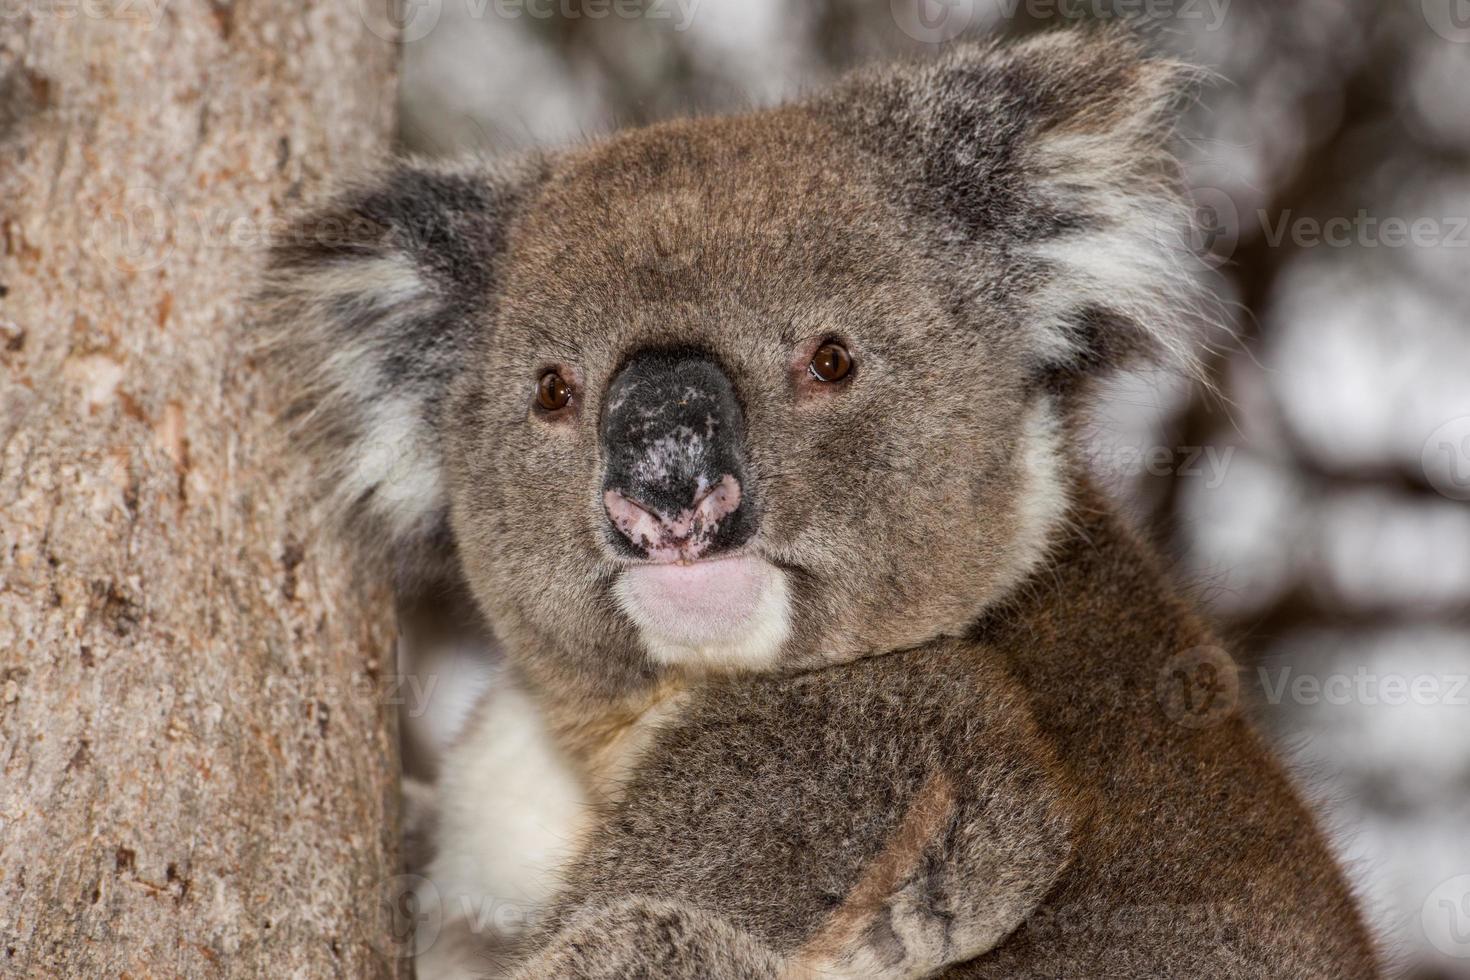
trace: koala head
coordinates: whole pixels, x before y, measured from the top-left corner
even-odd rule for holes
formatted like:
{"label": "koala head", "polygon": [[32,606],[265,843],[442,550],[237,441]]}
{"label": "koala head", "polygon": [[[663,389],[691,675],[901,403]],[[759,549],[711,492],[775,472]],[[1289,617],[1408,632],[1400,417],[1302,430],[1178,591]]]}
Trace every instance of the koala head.
{"label": "koala head", "polygon": [[1174,332],[1192,281],[1185,250],[1185,210],[1173,185],[1165,142],[1184,73],[1118,34],[1052,34],[1010,48],[966,47],[934,62],[862,73],[808,101],[742,116],[675,122],[504,165],[399,166],[306,219],[276,250],[265,297],[277,360],[286,366],[302,437],[313,447],[349,535],[392,563],[401,590],[462,574],[489,620],[528,669],[612,684],[675,670],[767,670],[835,662],[959,632],[1036,567],[1065,512],[1070,477],[1065,419],[1082,379],[1132,358],[1181,346]]}

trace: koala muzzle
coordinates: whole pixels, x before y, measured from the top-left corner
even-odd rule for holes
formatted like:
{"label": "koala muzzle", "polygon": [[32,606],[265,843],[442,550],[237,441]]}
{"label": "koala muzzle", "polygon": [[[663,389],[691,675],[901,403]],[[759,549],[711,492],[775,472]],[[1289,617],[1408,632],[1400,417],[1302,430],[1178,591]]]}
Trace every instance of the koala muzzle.
{"label": "koala muzzle", "polygon": [[624,364],[609,387],[599,429],[604,459],[603,504],[612,528],[613,545],[627,556],[659,562],[684,562],[713,557],[741,546],[753,534],[756,524],[743,454],[744,420],[734,387],[719,363],[703,352],[653,349],[637,353]]}

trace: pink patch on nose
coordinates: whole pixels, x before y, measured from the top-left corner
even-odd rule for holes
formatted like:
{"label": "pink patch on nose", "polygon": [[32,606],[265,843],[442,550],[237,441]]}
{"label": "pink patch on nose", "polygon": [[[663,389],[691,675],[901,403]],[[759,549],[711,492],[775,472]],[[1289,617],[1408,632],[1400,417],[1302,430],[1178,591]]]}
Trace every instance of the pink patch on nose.
{"label": "pink patch on nose", "polygon": [[627,600],[636,607],[632,612],[658,635],[675,642],[696,646],[731,634],[752,618],[773,575],[771,565],[756,558],[742,557],[689,564],[656,564],[631,567],[624,572]]}
{"label": "pink patch on nose", "polygon": [[651,550],[661,541],[664,535],[664,523],[651,512],[614,490],[607,490],[604,495],[604,502],[607,513],[620,532],[633,544]]}
{"label": "pink patch on nose", "polygon": [[657,562],[693,561],[707,551],[723,519],[738,509],[741,499],[740,484],[728,473],[692,502],[692,507],[672,516],[653,511],[615,490],[605,491],[604,504],[611,521],[629,541],[646,551],[650,559]]}

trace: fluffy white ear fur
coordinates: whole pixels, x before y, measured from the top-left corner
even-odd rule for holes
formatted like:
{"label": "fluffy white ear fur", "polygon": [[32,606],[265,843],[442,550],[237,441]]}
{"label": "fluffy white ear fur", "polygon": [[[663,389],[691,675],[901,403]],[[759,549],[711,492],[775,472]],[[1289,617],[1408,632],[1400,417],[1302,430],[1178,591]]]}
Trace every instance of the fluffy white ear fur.
{"label": "fluffy white ear fur", "polygon": [[[1135,58],[1125,90],[1093,107],[1042,128],[1024,153],[1037,196],[1059,212],[1086,216],[1079,228],[1036,243],[1032,254],[1058,274],[1031,296],[1040,351],[1047,360],[1083,357],[1088,338],[1078,336],[1079,312],[1103,311],[1138,332],[1132,344],[1171,365],[1194,373],[1199,339],[1193,330],[1212,319],[1203,280],[1204,267],[1193,249],[1193,208],[1186,197],[1170,146],[1181,102],[1201,77],[1200,70],[1179,63],[1142,57],[1132,39],[1104,36],[1116,56]],[[1088,35],[1073,32],[1048,35],[1015,49],[1014,57],[1071,60],[1082,66],[1098,56]]]}
{"label": "fluffy white ear fur", "polygon": [[836,90],[824,104],[827,111],[889,174],[902,204],[933,229],[936,255],[943,255],[976,307],[996,312],[1016,327],[1038,372],[1078,374],[1095,367],[1116,367],[1142,355],[1193,368],[1194,330],[1210,320],[1202,264],[1192,251],[1192,214],[1170,146],[1179,111],[1203,73],[1178,63],[1150,56],[1136,37],[1121,29],[1046,33],[1019,44],[960,46],[942,59],[859,74]]}
{"label": "fluffy white ear fur", "polygon": [[275,381],[291,394],[286,413],[292,439],[312,460],[320,488],[318,497],[328,524],[352,527],[347,537],[369,563],[391,566],[400,579],[425,581],[458,575],[446,523],[447,505],[438,432],[438,412],[454,375],[472,354],[491,307],[498,261],[506,245],[506,231],[525,189],[540,177],[539,157],[492,163],[480,161],[449,165],[404,161],[339,193],[327,206],[298,219],[274,245],[259,295],[253,341],[273,369]]}
{"label": "fluffy white ear fur", "polygon": [[326,494],[326,510],[334,523],[345,521],[354,507],[364,507],[384,523],[388,534],[397,539],[419,533],[444,503],[441,468],[426,409],[434,393],[417,383],[404,390],[386,367],[396,341],[433,315],[436,301],[431,287],[408,254],[392,253],[319,268],[273,269],[267,282],[270,332],[260,338],[279,357],[291,359],[282,367],[296,385],[290,432],[315,458]]}

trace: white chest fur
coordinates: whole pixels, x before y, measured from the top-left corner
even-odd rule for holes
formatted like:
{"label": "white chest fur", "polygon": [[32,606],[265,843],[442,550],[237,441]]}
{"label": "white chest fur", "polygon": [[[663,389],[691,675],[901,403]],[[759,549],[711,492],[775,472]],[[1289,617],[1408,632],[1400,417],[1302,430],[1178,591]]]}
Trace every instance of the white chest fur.
{"label": "white chest fur", "polygon": [[425,948],[421,942],[416,970],[422,980],[486,976],[497,960],[507,960],[511,945],[530,928],[555,892],[565,865],[574,855],[590,819],[587,793],[571,763],[552,740],[537,706],[507,678],[486,696],[457,744],[445,756],[438,796],[437,852],[426,875],[434,890],[443,920],[436,939]]}
{"label": "white chest fur", "polygon": [[548,730],[542,710],[506,673],[501,675],[472,716],[459,740],[445,753],[437,795],[436,853],[426,872],[426,907],[440,914],[431,942],[420,942],[416,966],[420,980],[453,980],[507,976],[513,965],[517,941],[532,929],[561,884],[567,864],[575,858],[599,809],[591,805],[590,786],[602,805],[614,800],[662,722],[676,715],[683,700],[682,687],[674,685],[654,693],[643,711],[623,717],[622,722],[598,727],[603,734],[588,745],[589,759],[580,767],[564,752]]}

